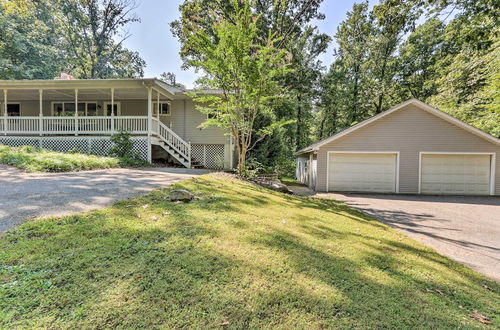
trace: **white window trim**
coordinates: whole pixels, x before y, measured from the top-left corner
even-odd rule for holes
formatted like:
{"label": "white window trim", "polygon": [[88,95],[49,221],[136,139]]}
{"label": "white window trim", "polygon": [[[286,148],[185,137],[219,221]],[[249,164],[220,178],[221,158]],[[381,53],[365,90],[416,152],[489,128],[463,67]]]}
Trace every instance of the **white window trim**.
{"label": "white window trim", "polygon": [[[114,101],[113,104],[117,106],[117,116],[121,116],[121,101]],[[102,106],[103,112],[103,116],[107,116],[107,106],[112,104],[112,102],[103,102],[103,108]]]}
{"label": "white window trim", "polygon": [[329,192],[329,172],[330,154],[396,154],[395,189],[395,193],[399,195],[400,171],[400,151],[328,151],[327,153],[326,184],[326,192]]}
{"label": "white window trim", "polygon": [[[160,101],[159,103],[160,105],[164,104],[168,104],[169,106],[169,113],[167,114],[161,114],[160,112],[160,116],[167,117],[167,116],[171,116],[172,109],[171,104],[171,102],[167,101]],[[153,104],[153,115],[155,115],[155,110],[158,111],[158,102],[154,101]]]}
{"label": "white window trim", "polygon": [[427,154],[434,155],[490,155],[490,175],[489,192],[490,196],[495,194],[495,178],[496,156],[496,152],[419,152],[419,159],[418,182],[418,194],[421,194],[422,164],[422,156]]}
{"label": "white window trim", "polygon": [[[20,102],[9,102],[8,100],[7,105],[14,104],[15,104],[19,105],[20,113],[20,117],[22,117],[22,103]],[[0,116],[4,116],[5,111],[4,102],[0,102]],[[11,117],[13,117],[12,115]]]}
{"label": "white window trim", "polygon": [[[78,103],[85,103],[85,115],[83,116],[87,117],[88,105],[89,103],[93,103],[96,104],[96,109],[98,112],[98,108],[99,104],[98,101],[80,101],[79,99]],[[68,103],[76,103],[73,101],[52,101],[51,104],[51,116],[54,116],[54,104],[63,103],[61,104]],[[63,106],[64,108],[64,105]]]}

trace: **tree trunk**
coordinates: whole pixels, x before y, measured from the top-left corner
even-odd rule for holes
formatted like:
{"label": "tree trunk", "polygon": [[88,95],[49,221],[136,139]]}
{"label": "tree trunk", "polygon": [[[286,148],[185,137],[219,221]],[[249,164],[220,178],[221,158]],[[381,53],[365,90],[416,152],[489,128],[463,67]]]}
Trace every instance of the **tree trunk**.
{"label": "tree trunk", "polygon": [[298,98],[298,103],[297,118],[296,137],[296,150],[299,150],[301,146],[301,132],[302,114],[301,99],[299,95]]}

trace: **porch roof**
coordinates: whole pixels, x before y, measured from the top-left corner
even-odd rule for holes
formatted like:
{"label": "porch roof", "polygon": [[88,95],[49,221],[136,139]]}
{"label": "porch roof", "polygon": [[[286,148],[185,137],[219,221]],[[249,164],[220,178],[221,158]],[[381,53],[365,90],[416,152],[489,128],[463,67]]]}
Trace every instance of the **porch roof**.
{"label": "porch roof", "polygon": [[85,79],[63,80],[0,80],[0,90],[8,90],[10,100],[14,101],[19,100],[38,100],[39,96],[38,90],[44,90],[44,99],[49,99],[54,98],[62,101],[74,99],[74,90],[78,88],[80,100],[106,100],[110,98],[111,94],[111,88],[115,88],[115,99],[147,99],[147,87],[152,87],[161,94],[160,99],[178,99],[187,98],[185,92],[180,89],[154,78],[138,78],[136,79]]}

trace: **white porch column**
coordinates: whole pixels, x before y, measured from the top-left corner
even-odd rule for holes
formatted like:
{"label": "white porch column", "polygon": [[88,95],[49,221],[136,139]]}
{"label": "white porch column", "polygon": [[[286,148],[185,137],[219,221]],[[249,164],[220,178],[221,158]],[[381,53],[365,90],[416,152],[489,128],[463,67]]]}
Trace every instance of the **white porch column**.
{"label": "white porch column", "polygon": [[8,101],[7,96],[7,89],[5,89],[3,90],[4,98],[4,113],[3,111],[4,119],[3,117],[4,123],[4,135],[7,135],[7,101]]}
{"label": "white porch column", "polygon": [[159,135],[160,123],[160,107],[161,109],[160,102],[160,94],[157,90],[157,121],[157,132]]}
{"label": "white porch column", "polygon": [[41,89],[39,89],[39,135],[42,136],[43,134],[43,90]]}
{"label": "white porch column", "polygon": [[148,86],[148,162],[152,162],[152,143],[151,139],[152,123],[152,88]]}
{"label": "white porch column", "polygon": [[[111,88],[111,124],[111,134],[114,134],[115,130],[114,110],[114,88]],[[107,109],[104,110],[107,112]],[[106,114],[107,116],[107,113]]]}
{"label": "white porch column", "polygon": [[75,89],[75,136],[78,136],[78,89]]}

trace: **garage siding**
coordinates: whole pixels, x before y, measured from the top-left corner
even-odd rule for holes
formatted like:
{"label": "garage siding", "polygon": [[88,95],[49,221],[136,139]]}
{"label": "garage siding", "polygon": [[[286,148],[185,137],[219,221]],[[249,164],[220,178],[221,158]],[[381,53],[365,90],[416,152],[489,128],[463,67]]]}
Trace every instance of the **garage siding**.
{"label": "garage siding", "polygon": [[419,157],[420,152],[496,152],[495,187],[495,195],[500,194],[500,146],[493,144],[426,111],[419,108],[415,104],[410,104],[397,111],[352,132],[337,140],[322,146],[318,151],[317,176],[316,191],[326,191],[328,151],[400,151],[400,172],[399,189],[400,193],[418,193]]}

